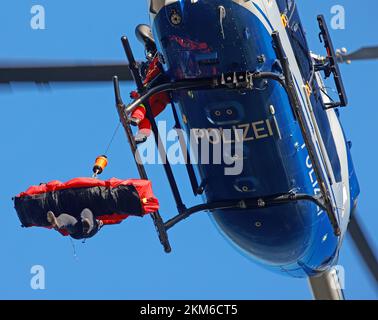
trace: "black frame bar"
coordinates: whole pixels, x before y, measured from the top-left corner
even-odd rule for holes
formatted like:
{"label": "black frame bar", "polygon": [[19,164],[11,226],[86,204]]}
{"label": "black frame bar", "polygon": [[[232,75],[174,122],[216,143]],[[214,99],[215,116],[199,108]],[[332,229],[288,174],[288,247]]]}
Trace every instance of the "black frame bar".
{"label": "black frame bar", "polygon": [[[130,147],[132,151],[139,174],[142,179],[148,180],[148,176],[143,164],[142,163],[139,152],[137,148],[131,127],[126,114],[124,113],[125,106],[121,98],[119,86],[119,81],[117,76],[113,76],[113,80],[117,111],[121,122],[124,128]],[[165,229],[164,223],[159,211],[157,211],[153,213],[152,212],[151,216],[161,244],[162,244],[165,252],[167,253],[171,252],[171,248],[166,228]]]}
{"label": "black frame bar", "polygon": [[341,72],[338,63],[337,55],[334,47],[324,15],[319,15],[317,18],[319,24],[320,30],[320,41],[323,42],[325,47],[327,51],[327,59],[325,64],[317,65],[316,67],[316,71],[323,70],[327,79],[333,73],[335,83],[340,101],[327,104],[326,105],[327,108],[331,108],[344,107],[348,105],[348,100],[346,92],[341,75]]}
{"label": "black frame bar", "polygon": [[335,212],[322,174],[321,173],[321,166],[317,157],[316,158],[316,153],[311,142],[311,138],[306,129],[305,119],[300,111],[300,101],[297,93],[295,89],[294,79],[293,78],[290,70],[289,61],[284,51],[278,31],[274,31],[272,35],[274,48],[283,68],[283,73],[290,101],[295,111],[297,118],[313,167],[323,199],[328,217],[333,227],[335,236],[341,236],[341,230],[338,222],[336,213]]}
{"label": "black frame bar", "polygon": [[[164,169],[168,179],[171,189],[174,198],[179,212],[183,212],[186,208],[183,202],[175,179],[174,178],[173,172],[165,151],[162,146],[163,146],[161,138],[159,134],[157,125],[152,112],[151,107],[147,99],[144,103],[146,110],[146,115],[151,124],[152,130],[154,134],[155,142],[157,146],[160,156],[163,162]],[[130,70],[134,79],[136,83],[139,94],[146,92],[146,87],[144,86],[142,78],[140,74],[138,66],[131,49],[129,41],[127,37],[122,37],[121,39],[124,49],[126,55],[130,66]]]}
{"label": "black frame bar", "polygon": [[193,166],[191,162],[190,153],[187,146],[184,141],[179,132],[183,131],[182,130],[182,127],[175,106],[171,102],[171,106],[175,122],[175,129],[179,131],[178,136],[180,144],[181,149],[186,152],[186,167],[193,193],[196,196],[203,193],[203,189],[200,188]]}

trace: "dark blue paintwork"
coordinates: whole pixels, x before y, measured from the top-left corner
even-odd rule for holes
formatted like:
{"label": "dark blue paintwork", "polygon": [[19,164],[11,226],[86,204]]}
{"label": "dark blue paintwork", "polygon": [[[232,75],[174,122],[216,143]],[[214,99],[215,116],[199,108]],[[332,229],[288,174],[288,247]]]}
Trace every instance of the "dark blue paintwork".
{"label": "dark blue paintwork", "polygon": [[[273,132],[264,138],[244,142],[244,170],[239,176],[224,176],[224,165],[198,165],[199,182],[206,181],[205,201],[212,201],[264,196],[284,193],[295,190],[301,193],[314,194],[314,188],[311,182],[311,165],[298,124],[295,120],[285,91],[276,82],[270,81],[266,84],[260,82],[258,90],[242,92],[230,91],[204,91],[189,93],[185,91],[173,93],[175,105],[183,119],[182,124],[187,131],[197,128],[218,128],[229,129],[262,121],[268,121]],[[180,1],[163,8],[156,17],[153,24],[154,34],[164,58],[166,71],[174,80],[205,77],[222,73],[245,71],[276,71],[276,55],[272,47],[271,36],[259,20],[249,11],[229,0],[200,0],[195,6],[189,1]],[[275,271],[295,277],[310,276],[327,269],[337,258],[339,239],[335,236],[327,215],[311,202],[301,202],[258,210],[218,210],[213,212],[213,219],[223,234],[244,253],[263,265]],[[305,53],[308,48],[296,10],[290,22],[298,25],[297,32],[291,35],[293,44],[304,80],[310,76],[310,60]],[[316,108],[316,115],[329,148],[336,148],[320,100],[313,103]],[[359,191],[352,164],[349,159],[351,178],[351,203],[355,200]],[[227,18],[223,23],[224,38],[221,31],[218,8],[221,4],[226,8]],[[270,104],[275,107],[277,121],[282,136],[280,140],[269,109]],[[330,153],[336,156],[332,161],[336,176],[340,177],[340,163],[335,150]],[[179,25],[170,23],[170,16],[174,11],[183,19]],[[279,1],[281,12],[287,10],[285,1]],[[255,137],[251,127],[247,137]],[[266,58],[263,62],[257,58],[262,55]],[[269,131],[266,123],[264,134]]]}

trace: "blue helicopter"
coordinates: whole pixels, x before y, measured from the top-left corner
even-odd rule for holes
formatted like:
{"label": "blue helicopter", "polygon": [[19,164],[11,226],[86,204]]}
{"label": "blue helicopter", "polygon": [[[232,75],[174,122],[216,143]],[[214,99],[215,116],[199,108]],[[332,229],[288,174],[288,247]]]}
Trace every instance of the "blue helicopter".
{"label": "blue helicopter", "polygon": [[[240,162],[243,170],[236,175],[225,175],[226,164],[204,164],[188,157],[186,167],[194,195],[202,197],[203,204],[189,208],[184,204],[166,152],[163,148],[158,147],[178,211],[178,215],[165,222],[157,211],[152,216],[161,242],[166,252],[171,252],[167,231],[181,221],[198,212],[207,210],[223,235],[240,250],[261,265],[283,275],[309,278],[315,298],[342,298],[342,290],[332,290],[330,280],[346,233],[349,229],[376,282],[378,278],[377,261],[354,214],[360,190],[351,155],[350,146],[339,119],[339,109],[346,106],[348,102],[338,63],[378,58],[378,48],[365,48],[350,54],[335,50],[324,17],[318,16],[320,38],[325,47],[325,55],[317,55],[310,52],[295,1],[279,0],[148,0],[151,28],[145,25],[137,26],[137,36],[145,46],[147,60],[157,56],[164,70],[162,79],[145,86],[141,70],[143,64],[135,60],[127,38],[121,38],[129,64],[29,66],[0,67],[0,82],[25,81],[43,82],[58,81],[103,81],[113,79],[118,113],[128,138],[141,179],[149,179],[140,158],[129,118],[137,106],[144,104],[157,146],[161,143],[158,127],[153,116],[149,100],[155,94],[166,92],[170,96],[176,128],[188,134],[197,132],[197,144],[212,138],[207,134],[213,130],[220,132],[219,142],[224,142],[223,131],[230,130],[233,140],[242,144],[242,150],[236,161]],[[139,95],[131,104],[125,105],[122,101],[119,86],[119,80],[135,80]],[[327,91],[323,78],[334,78],[338,99],[334,100]],[[191,146],[182,144],[183,153]]]}

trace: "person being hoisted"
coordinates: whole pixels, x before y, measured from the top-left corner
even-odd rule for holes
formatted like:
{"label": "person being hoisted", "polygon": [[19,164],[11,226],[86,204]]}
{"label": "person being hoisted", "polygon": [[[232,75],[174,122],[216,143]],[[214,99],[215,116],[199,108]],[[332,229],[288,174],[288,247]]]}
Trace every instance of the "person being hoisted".
{"label": "person being hoisted", "polygon": [[152,183],[146,179],[132,179],[124,180],[113,178],[105,181],[97,179],[98,175],[102,173],[108,162],[107,157],[103,155],[97,158],[92,170],[94,174],[91,178],[75,178],[63,183],[57,180],[29,187],[26,191],[19,194],[13,198],[16,211],[23,227],[44,227],[50,229],[54,229],[64,236],[70,236],[75,239],[84,239],[94,237],[103,226],[119,224],[130,216],[142,217],[147,214],[156,213],[159,208],[159,203],[152,190]]}
{"label": "person being hoisted", "polygon": [[[144,82],[144,86],[147,87],[152,81],[157,80],[163,73],[162,67],[159,60],[156,47],[150,27],[146,25],[139,25],[136,29],[136,35],[139,40],[144,43],[147,54],[147,58],[149,62]],[[151,133],[151,124],[146,115],[146,108],[142,103],[132,112],[129,119],[132,125],[138,126],[138,131],[135,137],[135,142],[138,144],[145,142]],[[170,101],[169,95],[165,92],[154,94],[149,100],[149,104],[151,108],[153,116],[154,117],[158,116],[165,108]],[[130,95],[131,99],[136,99],[140,96],[136,91],[132,91]]]}

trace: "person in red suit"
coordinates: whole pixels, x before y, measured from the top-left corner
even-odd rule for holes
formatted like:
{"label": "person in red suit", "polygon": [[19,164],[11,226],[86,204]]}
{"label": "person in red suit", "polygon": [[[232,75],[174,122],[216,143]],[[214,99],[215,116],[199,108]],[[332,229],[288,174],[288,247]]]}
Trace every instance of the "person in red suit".
{"label": "person in red suit", "polygon": [[[142,103],[131,113],[130,120],[131,124],[138,127],[138,132],[135,137],[135,141],[137,144],[145,142],[151,133],[151,125],[150,121],[146,118],[146,108]],[[169,95],[165,92],[161,92],[154,95],[149,99],[149,104],[151,108],[153,116],[154,117],[158,116],[165,108],[170,101]],[[155,57],[150,63],[148,69],[146,77],[144,81],[144,85],[147,86],[151,81],[155,80],[158,76],[162,74],[162,69],[158,57]],[[136,91],[132,91],[130,95],[132,99],[136,99],[140,96]]]}

